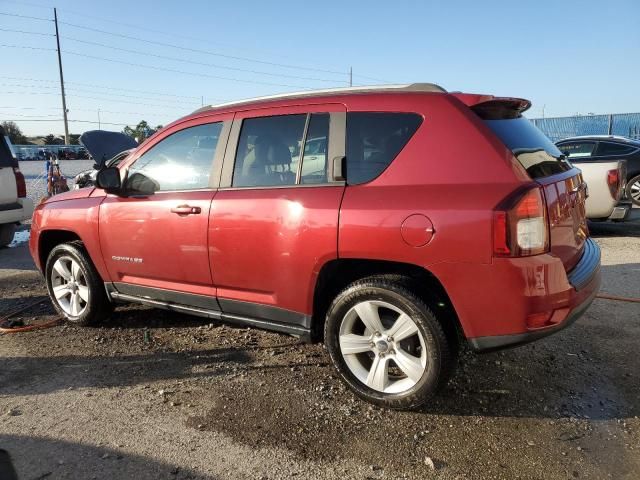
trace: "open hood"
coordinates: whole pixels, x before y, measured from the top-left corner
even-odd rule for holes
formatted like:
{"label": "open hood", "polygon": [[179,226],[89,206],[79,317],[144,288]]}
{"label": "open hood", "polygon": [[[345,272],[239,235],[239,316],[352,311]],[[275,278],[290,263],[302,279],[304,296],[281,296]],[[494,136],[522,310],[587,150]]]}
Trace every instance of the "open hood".
{"label": "open hood", "polygon": [[84,132],[80,137],[79,141],[88,151],[94,159],[97,168],[102,168],[105,162],[120,153],[126,150],[132,149],[138,146],[137,142],[131,137],[122,133],[116,132],[97,130]]}

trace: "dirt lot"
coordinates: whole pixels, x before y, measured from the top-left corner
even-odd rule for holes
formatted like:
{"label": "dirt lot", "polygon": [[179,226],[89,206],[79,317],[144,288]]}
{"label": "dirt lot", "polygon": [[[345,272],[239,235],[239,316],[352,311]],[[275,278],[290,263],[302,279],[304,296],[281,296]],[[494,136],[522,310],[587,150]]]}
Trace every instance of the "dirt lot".
{"label": "dirt lot", "polygon": [[[545,340],[518,349],[480,356],[464,351],[456,376],[443,394],[421,413],[382,411],[354,398],[337,379],[322,346],[299,344],[293,337],[232,327],[144,307],[119,307],[112,320],[101,328],[76,328],[66,325],[37,332],[0,336],[0,447],[10,451],[21,479],[194,479],[436,478],[440,479],[535,478],[640,478],[640,354],[640,304],[596,300],[584,317],[571,328]],[[603,292],[640,298],[640,223],[621,225],[591,225],[592,232],[603,249]],[[0,251],[0,316],[34,302],[42,301],[20,316],[27,322],[55,317],[24,245]]]}

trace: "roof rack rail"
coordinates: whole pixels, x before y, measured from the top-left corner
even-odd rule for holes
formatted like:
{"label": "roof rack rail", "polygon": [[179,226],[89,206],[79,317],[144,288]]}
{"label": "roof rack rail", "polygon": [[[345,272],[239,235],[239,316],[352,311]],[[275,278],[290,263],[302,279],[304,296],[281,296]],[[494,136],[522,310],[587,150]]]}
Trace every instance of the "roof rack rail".
{"label": "roof rack rail", "polygon": [[411,84],[396,84],[335,88],[304,91],[271,95],[229,102],[201,107],[193,112],[193,114],[207,111],[212,109],[216,109],[270,100],[288,99],[310,97],[326,95],[338,95],[357,94],[387,92],[429,92],[446,93],[445,89],[436,84],[430,83],[413,83]]}

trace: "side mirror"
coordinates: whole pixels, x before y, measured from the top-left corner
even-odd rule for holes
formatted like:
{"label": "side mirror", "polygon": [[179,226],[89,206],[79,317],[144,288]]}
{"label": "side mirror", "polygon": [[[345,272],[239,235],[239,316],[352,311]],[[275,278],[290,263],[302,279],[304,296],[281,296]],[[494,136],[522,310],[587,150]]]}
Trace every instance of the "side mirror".
{"label": "side mirror", "polygon": [[121,189],[121,183],[120,172],[118,168],[114,167],[99,170],[96,177],[96,185],[100,188],[104,189],[108,193],[119,193]]}

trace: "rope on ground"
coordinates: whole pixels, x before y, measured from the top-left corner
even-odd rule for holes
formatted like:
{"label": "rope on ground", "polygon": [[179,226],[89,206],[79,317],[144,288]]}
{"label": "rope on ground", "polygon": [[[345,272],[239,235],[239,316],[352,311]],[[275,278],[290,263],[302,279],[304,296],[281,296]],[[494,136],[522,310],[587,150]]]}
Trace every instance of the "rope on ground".
{"label": "rope on ground", "polygon": [[51,321],[39,324],[16,327],[10,327],[2,326],[7,324],[10,318],[41,303],[43,300],[38,300],[6,315],[0,319],[0,334],[8,334],[24,332],[49,328],[57,325],[63,322],[63,319],[58,318]]}
{"label": "rope on ground", "polygon": [[619,301],[635,303],[640,303],[640,298],[636,298],[624,297],[616,296],[603,293],[596,295],[596,298],[604,299],[608,300]]}

